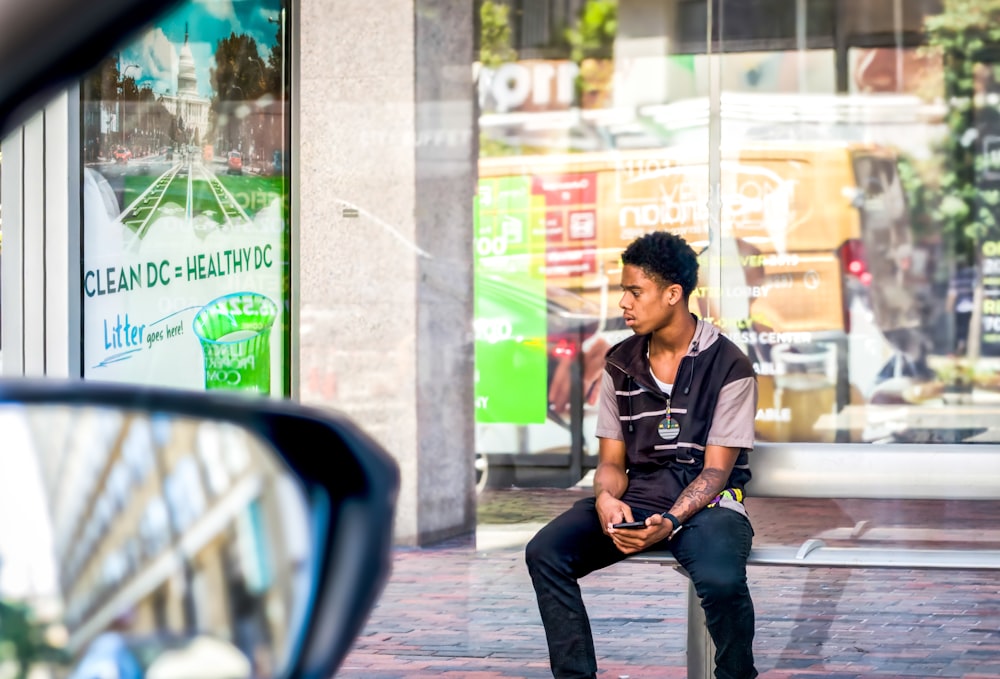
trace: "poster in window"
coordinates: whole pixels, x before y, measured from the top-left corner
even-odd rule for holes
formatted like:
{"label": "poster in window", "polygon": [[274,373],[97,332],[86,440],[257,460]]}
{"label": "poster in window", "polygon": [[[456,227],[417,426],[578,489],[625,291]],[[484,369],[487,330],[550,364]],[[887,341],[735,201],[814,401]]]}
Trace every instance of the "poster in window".
{"label": "poster in window", "polygon": [[84,378],[194,389],[225,389],[279,396],[288,395],[289,312],[288,124],[285,34],[286,12],[281,0],[226,1],[189,1],[107,57],[81,82],[81,148],[83,164],[82,303]]}

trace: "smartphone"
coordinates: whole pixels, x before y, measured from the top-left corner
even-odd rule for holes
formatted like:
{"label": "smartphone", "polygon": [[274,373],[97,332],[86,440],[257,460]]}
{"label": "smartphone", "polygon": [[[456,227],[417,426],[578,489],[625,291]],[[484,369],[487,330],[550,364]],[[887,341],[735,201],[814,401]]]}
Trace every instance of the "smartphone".
{"label": "smartphone", "polygon": [[630,522],[624,522],[613,524],[612,527],[616,529],[638,529],[646,527],[645,521],[634,521]]}

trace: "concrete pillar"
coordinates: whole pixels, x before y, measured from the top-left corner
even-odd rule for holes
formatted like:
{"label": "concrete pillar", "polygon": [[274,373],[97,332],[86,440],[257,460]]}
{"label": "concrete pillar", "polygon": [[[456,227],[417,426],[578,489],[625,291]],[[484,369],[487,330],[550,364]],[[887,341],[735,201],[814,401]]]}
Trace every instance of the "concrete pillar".
{"label": "concrete pillar", "polygon": [[292,214],[297,227],[298,351],[298,395],[305,404],[337,408],[355,420],[394,455],[402,470],[402,488],[395,530],[397,544],[423,544],[475,530],[472,293],[472,203],[475,187],[476,143],[472,75],[473,3],[442,0],[337,0],[302,0],[299,13],[300,61],[294,65],[298,86],[298,121],[297,201]]}

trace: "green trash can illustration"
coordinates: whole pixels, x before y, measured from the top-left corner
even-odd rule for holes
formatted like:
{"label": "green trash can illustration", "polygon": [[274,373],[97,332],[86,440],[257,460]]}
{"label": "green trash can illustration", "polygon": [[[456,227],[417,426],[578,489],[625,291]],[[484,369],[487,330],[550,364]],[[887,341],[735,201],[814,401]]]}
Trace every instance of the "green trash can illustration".
{"label": "green trash can illustration", "polygon": [[278,311],[277,306],[270,298],[254,292],[239,292],[220,297],[208,303],[195,315],[192,325],[203,349],[206,390],[227,390],[246,391],[269,395],[271,387],[270,333]]}

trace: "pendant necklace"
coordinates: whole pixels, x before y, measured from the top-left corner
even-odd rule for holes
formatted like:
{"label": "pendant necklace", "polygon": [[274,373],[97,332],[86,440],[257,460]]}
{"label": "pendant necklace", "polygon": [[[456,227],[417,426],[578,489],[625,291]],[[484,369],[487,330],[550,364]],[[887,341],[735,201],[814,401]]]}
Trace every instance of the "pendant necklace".
{"label": "pendant necklace", "polygon": [[680,425],[676,420],[671,417],[670,396],[666,397],[666,410],[665,417],[658,423],[658,434],[663,440],[672,441],[678,437],[680,429]]}

